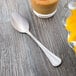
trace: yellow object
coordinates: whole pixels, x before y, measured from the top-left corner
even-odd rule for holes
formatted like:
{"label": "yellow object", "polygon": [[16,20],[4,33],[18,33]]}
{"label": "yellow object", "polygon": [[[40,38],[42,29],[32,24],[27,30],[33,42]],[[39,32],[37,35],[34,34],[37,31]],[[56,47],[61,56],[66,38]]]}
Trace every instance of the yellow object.
{"label": "yellow object", "polygon": [[66,29],[70,32],[75,32],[76,28],[75,29],[76,25],[76,17],[75,16],[71,16],[67,18],[66,23]]}
{"label": "yellow object", "polygon": [[73,47],[75,48],[73,48],[76,55],[76,46]]}
{"label": "yellow object", "polygon": [[[71,15],[66,19],[66,27],[65,27],[68,32],[71,32],[69,34],[68,41],[69,43],[76,42],[76,9],[72,9],[71,11]],[[73,48],[76,54],[76,44]]]}
{"label": "yellow object", "polygon": [[68,42],[72,42],[76,41],[76,33],[70,33],[69,37],[68,38]]}

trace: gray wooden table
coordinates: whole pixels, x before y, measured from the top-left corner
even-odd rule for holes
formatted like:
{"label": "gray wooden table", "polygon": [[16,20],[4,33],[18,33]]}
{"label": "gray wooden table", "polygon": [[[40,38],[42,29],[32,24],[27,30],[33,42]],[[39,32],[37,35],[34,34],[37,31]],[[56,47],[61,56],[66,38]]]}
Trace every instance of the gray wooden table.
{"label": "gray wooden table", "polygon": [[[65,0],[60,1],[58,6],[58,10],[54,17],[47,19],[41,19],[35,16],[32,11],[29,2],[31,1],[25,0],[0,0],[0,76],[76,76],[76,58],[72,49],[68,46],[67,39],[67,33],[62,23],[62,13],[64,13],[64,11],[63,7],[65,3]],[[28,35],[24,34],[22,34],[13,29],[10,22],[10,16],[12,12],[16,11],[21,14],[25,17],[26,17],[30,24],[30,30],[37,39],[42,43],[51,51],[61,58],[63,61],[61,66],[56,68],[51,65],[49,61],[45,55],[39,47]]]}

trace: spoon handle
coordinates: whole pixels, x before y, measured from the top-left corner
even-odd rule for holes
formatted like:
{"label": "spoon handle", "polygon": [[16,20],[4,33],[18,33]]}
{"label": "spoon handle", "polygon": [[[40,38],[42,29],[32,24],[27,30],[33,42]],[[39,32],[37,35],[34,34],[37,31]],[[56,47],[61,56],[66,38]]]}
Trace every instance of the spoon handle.
{"label": "spoon handle", "polygon": [[50,51],[43,45],[33,36],[30,32],[28,32],[29,36],[36,42],[45,54],[53,66],[59,66],[61,63],[62,62],[61,59]]}

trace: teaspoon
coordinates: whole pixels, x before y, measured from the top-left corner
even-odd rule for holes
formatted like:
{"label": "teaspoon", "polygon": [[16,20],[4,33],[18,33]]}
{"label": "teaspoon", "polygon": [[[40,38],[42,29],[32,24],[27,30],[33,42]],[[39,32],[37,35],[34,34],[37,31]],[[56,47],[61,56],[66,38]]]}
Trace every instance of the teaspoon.
{"label": "teaspoon", "polygon": [[29,30],[29,24],[27,20],[19,14],[17,13],[12,13],[12,17],[11,22],[12,26],[18,31],[22,33],[25,33],[29,35],[39,46],[47,57],[53,66],[59,66],[61,63],[62,62],[61,59],[50,51],[42,44],[35,38]]}

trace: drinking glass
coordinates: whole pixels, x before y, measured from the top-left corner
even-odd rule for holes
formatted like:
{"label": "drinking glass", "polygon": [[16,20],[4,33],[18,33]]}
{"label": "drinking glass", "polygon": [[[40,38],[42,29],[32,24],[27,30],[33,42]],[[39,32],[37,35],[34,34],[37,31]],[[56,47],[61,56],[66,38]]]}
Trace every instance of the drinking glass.
{"label": "drinking glass", "polygon": [[[64,9],[68,9],[67,10],[64,15],[63,21],[62,21],[65,27],[67,26],[66,22],[68,18],[74,14],[75,14],[76,14],[76,13],[72,12],[72,11],[76,10],[76,0],[70,0],[72,1],[67,0],[67,2],[64,7]],[[75,41],[68,42],[69,46],[76,52],[76,41],[74,40]],[[70,36],[71,33],[71,32],[67,30],[68,33],[67,38],[67,42],[69,38],[71,35]],[[72,19],[71,20],[73,23]],[[76,22],[75,20],[74,22]],[[70,26],[70,25],[69,24],[69,26]],[[72,27],[73,27],[73,26],[72,25]],[[73,32],[72,31],[72,33],[73,33]],[[75,15],[75,16],[76,16],[76,15]]]}

